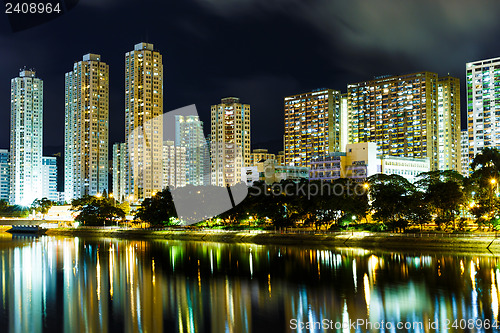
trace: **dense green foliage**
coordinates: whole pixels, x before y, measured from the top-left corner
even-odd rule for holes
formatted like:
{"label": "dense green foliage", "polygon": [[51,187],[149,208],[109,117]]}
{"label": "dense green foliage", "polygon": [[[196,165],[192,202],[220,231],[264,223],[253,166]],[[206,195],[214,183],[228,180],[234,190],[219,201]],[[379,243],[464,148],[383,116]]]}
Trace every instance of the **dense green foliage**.
{"label": "dense green foliage", "polygon": [[32,204],[31,207],[36,213],[40,213],[44,216],[45,216],[53,205],[53,202],[50,200],[46,198],[41,198],[43,199],[35,199]]}
{"label": "dense green foliage", "polygon": [[175,208],[169,188],[157,193],[151,198],[146,198],[142,203],[140,207],[137,211],[135,217],[136,220],[140,220],[145,222],[149,222],[153,226],[162,226],[171,225],[173,222],[173,218],[176,218],[176,213]]}
{"label": "dense green foliage", "polygon": [[79,213],[74,220],[81,222],[84,226],[98,226],[115,223],[125,217],[125,212],[121,208],[116,206],[113,200],[104,196],[100,197],[88,196],[83,197],[72,201],[72,210]]}
{"label": "dense green foliage", "polygon": [[0,200],[0,216],[3,217],[27,217],[30,213],[30,211],[28,207],[24,207],[16,205],[9,205],[7,201],[5,200]]}

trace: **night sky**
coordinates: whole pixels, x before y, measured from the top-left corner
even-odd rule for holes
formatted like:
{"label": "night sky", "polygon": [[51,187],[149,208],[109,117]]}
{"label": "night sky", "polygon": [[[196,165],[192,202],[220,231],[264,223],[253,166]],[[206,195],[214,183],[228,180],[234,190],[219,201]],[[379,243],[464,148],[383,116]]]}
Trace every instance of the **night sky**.
{"label": "night sky", "polygon": [[[391,74],[395,75],[427,70],[459,77],[464,95],[465,62],[500,56],[498,37],[500,32],[500,1],[474,1],[420,0],[416,1],[360,0],[339,1],[327,0],[145,0],[81,0],[76,7],[59,18],[33,28],[14,33],[5,14],[0,15],[0,148],[9,148],[10,81],[22,67],[33,68],[44,81],[44,145],[47,153],[62,149],[64,142],[64,74],[72,69],[73,62],[90,52],[101,54],[102,60],[110,64],[110,145],[124,139],[124,54],[141,41],[151,42],[163,54],[164,70],[164,112],[195,103],[201,118],[209,126],[210,105],[218,103],[222,97],[237,96],[245,103],[251,104],[252,143],[254,147],[279,148],[283,134],[283,97],[321,87],[332,88],[345,92],[348,83],[368,80],[380,75]],[[462,123],[467,109],[462,104]]]}

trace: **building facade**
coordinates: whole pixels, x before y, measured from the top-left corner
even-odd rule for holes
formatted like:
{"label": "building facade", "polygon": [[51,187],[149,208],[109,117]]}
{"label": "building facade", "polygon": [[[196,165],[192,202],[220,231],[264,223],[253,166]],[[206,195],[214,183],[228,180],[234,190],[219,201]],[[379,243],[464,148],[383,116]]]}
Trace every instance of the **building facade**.
{"label": "building facade", "polygon": [[220,104],[211,106],[211,179],[212,185],[218,186],[235,185],[241,181],[241,168],[250,165],[251,156],[250,151],[250,104],[241,104],[239,98],[234,97],[222,98]]}
{"label": "building facade", "polygon": [[422,173],[430,171],[430,160],[427,158],[413,158],[401,157],[387,156],[383,156],[377,160],[381,161],[378,164],[380,168],[379,173],[390,175],[398,175],[406,178],[409,182],[413,183],[418,179],[418,175]]}
{"label": "building facade", "polygon": [[97,54],[86,54],[81,61],[74,62],[73,70],[65,74],[65,131],[64,190],[67,202],[85,195],[96,195],[108,190],[108,156],[109,106],[109,66],[101,60],[101,56]]}
{"label": "building facade", "polygon": [[341,141],[340,128],[341,128],[340,109],[341,103],[340,92],[330,89],[319,89],[313,91],[286,97],[284,100],[285,124],[284,146],[285,148],[285,165],[296,166],[309,167],[312,159],[318,156],[341,150],[340,141]]}
{"label": "building facade", "polygon": [[[187,169],[186,165],[187,157],[187,151],[186,147],[182,146],[176,146],[174,141],[164,141],[163,146],[163,189],[168,187],[173,188],[184,187],[187,183]],[[199,184],[190,184],[193,185],[197,185]],[[202,183],[199,185],[203,185]]]}
{"label": "building facade", "polygon": [[9,201],[10,181],[10,176],[9,155],[9,151],[5,149],[0,149],[0,200],[4,200],[8,202]]}
{"label": "building facade", "polygon": [[252,186],[255,181],[263,181],[267,184],[271,184],[278,183],[285,180],[297,181],[309,179],[309,167],[286,166],[280,165],[273,159],[269,159],[267,160],[262,160],[251,166],[243,167],[241,171],[241,178],[248,186]]}
{"label": "building facade", "polygon": [[126,143],[114,143],[113,146],[112,174],[112,192],[114,197],[117,201],[122,202],[128,199],[128,194],[126,190],[126,182],[124,170],[126,165],[125,160],[126,154],[125,156],[126,147]]}
{"label": "building facade", "polygon": [[133,201],[142,200],[161,190],[163,185],[163,166],[162,162],[163,144],[163,67],[162,56],[159,51],[155,50],[153,44],[145,43],[140,43],[135,45],[133,50],[125,54],[125,127],[126,147],[125,168],[126,190],[127,194]]}
{"label": "building facade", "polygon": [[462,165],[461,172],[463,176],[468,177],[470,172],[470,165],[471,161],[469,158],[469,133],[468,129],[466,129],[461,131],[461,163]]}
{"label": "building facade", "polygon": [[341,178],[345,178],[345,167],[343,167],[343,161],[345,164],[345,160],[346,152],[334,152],[326,155],[318,156],[313,159],[310,164],[310,173],[309,178],[312,182],[314,180],[331,181]]}
{"label": "building facade", "polygon": [[250,161],[250,165],[255,165],[262,160],[266,160],[271,159],[276,160],[276,155],[268,152],[268,149],[256,149],[252,150]]}
{"label": "building facade", "polygon": [[377,147],[375,143],[371,142],[364,142],[355,144],[347,144],[345,152],[337,152],[315,158],[311,164],[309,180],[315,180],[330,181],[341,178],[347,178],[362,181],[371,176],[379,173],[386,174],[395,174],[400,175],[413,183],[419,173],[430,171],[430,162],[428,158],[411,158],[387,156],[378,156]]}
{"label": "building facade", "polygon": [[205,152],[207,148],[206,142],[203,130],[203,122],[199,120],[199,117],[191,115],[189,116],[175,115],[175,146],[185,148],[186,158],[185,164],[186,172],[185,180],[187,184],[198,186],[204,185],[205,167]]}
{"label": "building facade", "polygon": [[485,148],[500,148],[500,57],[466,63],[467,103],[467,110],[469,145],[469,160],[472,161],[475,156]]}
{"label": "building facade", "polygon": [[58,185],[58,178],[57,157],[53,156],[42,156],[42,198],[46,198],[54,202],[59,202]]}
{"label": "building facade", "polygon": [[438,78],[437,85],[437,92],[438,104],[437,108],[438,126],[438,170],[454,170],[458,172],[462,171],[461,154],[461,145],[460,147],[461,135],[460,106],[460,79],[449,76]]}
{"label": "building facade", "polygon": [[29,206],[36,199],[41,198],[42,192],[42,164],[43,142],[43,81],[37,77],[34,71],[24,70],[20,72],[19,76],[11,80],[11,122],[10,145],[10,203],[25,206]]}
{"label": "building facade", "polygon": [[379,156],[383,155],[419,158],[430,158],[432,169],[436,170],[439,166],[438,149],[438,130],[437,93],[438,78],[437,74],[428,72],[422,72],[407,75],[382,77],[373,80],[348,85],[347,101],[348,105],[348,143],[373,142],[377,143]]}

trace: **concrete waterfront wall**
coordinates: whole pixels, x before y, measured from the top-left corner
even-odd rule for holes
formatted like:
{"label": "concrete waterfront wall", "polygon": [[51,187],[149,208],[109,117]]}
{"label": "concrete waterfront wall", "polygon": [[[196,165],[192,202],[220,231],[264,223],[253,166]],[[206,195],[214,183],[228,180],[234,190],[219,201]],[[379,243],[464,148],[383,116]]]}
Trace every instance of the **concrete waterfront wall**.
{"label": "concrete waterfront wall", "polygon": [[246,243],[266,245],[295,245],[312,247],[357,247],[373,249],[383,249],[391,251],[412,250],[422,250],[451,251],[500,254],[500,237],[496,238],[495,234],[474,235],[432,234],[401,234],[352,232],[322,234],[318,233],[289,233],[242,231],[222,231],[218,230],[208,231],[187,230],[183,231],[162,231],[134,229],[123,229],[85,228],[69,229],[58,228],[48,230],[46,234],[52,236],[106,237],[137,239],[161,239],[187,241],[218,242],[233,243]]}

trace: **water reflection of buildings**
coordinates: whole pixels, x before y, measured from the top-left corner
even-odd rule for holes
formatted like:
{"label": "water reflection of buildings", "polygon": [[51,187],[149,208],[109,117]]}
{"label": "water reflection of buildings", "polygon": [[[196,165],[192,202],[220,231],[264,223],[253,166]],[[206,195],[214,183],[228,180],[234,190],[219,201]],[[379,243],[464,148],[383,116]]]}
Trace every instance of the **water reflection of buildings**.
{"label": "water reflection of buildings", "polygon": [[[291,331],[288,322],[294,318],[304,322],[321,322],[324,318],[336,322],[369,318],[371,322],[426,322],[438,320],[443,325],[450,318],[479,319],[498,319],[500,275],[498,258],[442,255],[410,255],[394,253],[382,253],[353,249],[321,250],[291,247],[160,241],[124,241],[112,240],[88,241],[77,238],[43,238],[31,241],[12,241],[9,246],[0,247],[0,282],[1,292],[0,319],[9,332],[75,331],[88,332],[212,332]],[[365,328],[351,331],[366,332]]]}

